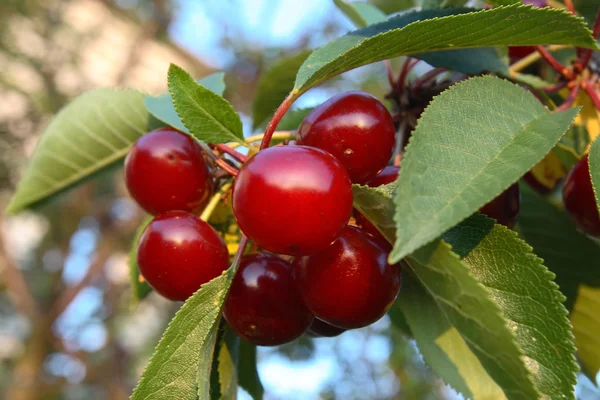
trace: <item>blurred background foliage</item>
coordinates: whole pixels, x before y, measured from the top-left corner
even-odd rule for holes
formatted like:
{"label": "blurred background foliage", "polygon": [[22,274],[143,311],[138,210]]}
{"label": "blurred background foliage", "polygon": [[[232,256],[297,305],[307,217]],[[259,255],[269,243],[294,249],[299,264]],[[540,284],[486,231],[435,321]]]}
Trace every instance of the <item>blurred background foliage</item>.
{"label": "blurred background foliage", "polygon": [[[202,0],[1,0],[0,5],[0,191],[0,208],[4,209],[45,125],[62,106],[83,91],[100,86],[129,86],[152,94],[166,91],[166,71],[171,61],[200,77],[221,69],[226,72],[227,97],[242,115],[246,134],[252,134],[250,116],[258,79],[269,66],[283,57],[320,45],[352,28],[351,23],[327,0]],[[128,196],[118,167],[38,208],[12,217],[0,216],[0,399],[14,400],[55,399],[127,399],[170,318],[179,306],[153,294],[134,306],[128,281],[127,256],[133,235],[144,216]],[[346,333],[335,339],[304,339],[276,348],[258,348],[259,371],[268,399],[440,399],[458,397],[429,371],[413,344],[387,316],[371,327]],[[298,108],[316,105],[341,90],[362,89],[382,98],[388,87],[382,63],[349,72],[306,94],[297,103]],[[371,1],[387,13],[408,7],[407,1],[375,0]]]}

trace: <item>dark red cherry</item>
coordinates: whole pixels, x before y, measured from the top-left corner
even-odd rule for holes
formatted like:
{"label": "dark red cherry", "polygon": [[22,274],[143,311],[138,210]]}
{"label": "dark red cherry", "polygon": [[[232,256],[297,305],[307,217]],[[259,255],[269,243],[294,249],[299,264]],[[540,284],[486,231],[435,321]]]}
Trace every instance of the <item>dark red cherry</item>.
{"label": "dark red cherry", "polygon": [[160,294],[169,299],[177,301],[184,301],[194,293],[204,284],[221,274],[229,265],[229,256],[227,248],[223,240],[211,226],[193,214],[183,211],[172,211],[161,214],[153,219],[143,232],[138,245],[137,254],[137,259],[140,272],[146,281]]}
{"label": "dark red cherry", "polygon": [[563,200],[565,208],[579,227],[585,232],[592,236],[600,237],[600,217],[597,206],[590,175],[589,168],[588,155],[586,154],[573,168],[568,174],[565,180],[563,188]]}
{"label": "dark red cherry", "polygon": [[203,158],[203,154],[201,148],[191,137],[172,128],[162,128],[151,132],[139,138],[128,153],[125,162],[125,181],[129,192],[139,205],[149,213],[154,215],[173,210],[180,210],[197,213],[203,209],[212,194],[212,179]]}
{"label": "dark red cherry", "polygon": [[232,329],[242,338],[257,345],[270,346],[283,344],[291,341],[302,335],[311,324],[313,317],[304,304],[294,281],[292,266],[287,262],[274,255],[268,254],[251,254],[243,257],[238,270],[233,280],[224,308],[224,317]]}
{"label": "dark red cherry", "polygon": [[346,331],[346,329],[338,328],[318,319],[319,318],[314,318],[309,328],[305,334],[311,337],[333,337],[337,336]]}
{"label": "dark red cherry", "polygon": [[262,150],[244,164],[235,180],[233,190],[233,211],[239,226],[243,233],[253,242],[260,247],[271,252],[289,255],[304,255],[313,254],[327,248],[339,235],[350,217],[352,208],[352,195],[351,182],[345,169],[337,159],[323,150],[304,146],[278,146]]}
{"label": "dark red cherry", "polygon": [[394,124],[390,113],[380,101],[371,95],[362,92],[350,91],[333,97],[310,112],[305,118],[299,127],[296,139],[297,144],[320,148],[334,155],[347,169],[353,183],[363,183],[374,177],[389,161],[393,151],[395,136]]}
{"label": "dark red cherry", "polygon": [[[376,176],[365,184],[368,186],[371,187],[376,187],[394,182],[397,179],[400,167],[394,166],[387,166]],[[385,241],[386,240],[372,223],[358,211],[354,209],[354,216],[356,220],[358,225],[366,232],[372,235],[377,237],[381,240]]]}
{"label": "dark red cherry", "polygon": [[324,251],[315,255],[296,258],[294,262],[295,277],[302,296],[308,308],[314,316],[333,326],[348,329],[364,327],[380,319],[387,311],[397,296],[401,281],[399,265],[391,265],[387,263],[388,249],[376,239],[364,233],[356,227],[347,226],[338,240]]}
{"label": "dark red cherry", "polygon": [[500,224],[504,225],[510,228],[514,226],[518,216],[520,208],[520,193],[518,185],[515,183],[494,199],[488,203],[479,210],[482,213],[495,220]]}

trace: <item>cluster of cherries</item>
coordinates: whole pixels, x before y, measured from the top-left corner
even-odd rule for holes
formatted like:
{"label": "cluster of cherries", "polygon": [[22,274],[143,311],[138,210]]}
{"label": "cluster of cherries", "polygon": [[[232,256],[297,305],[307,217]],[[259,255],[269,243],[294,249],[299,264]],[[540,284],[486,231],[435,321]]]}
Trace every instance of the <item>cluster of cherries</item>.
{"label": "cluster of cherries", "polygon": [[[376,98],[362,92],[347,92],[334,97],[313,110],[299,126],[295,143],[266,148],[244,162],[235,178],[232,189],[232,209],[240,230],[262,251],[244,255],[232,283],[223,311],[226,321],[239,336],[257,345],[276,345],[288,342],[305,333],[314,336],[335,336],[346,330],[367,326],[383,316],[396,298],[401,285],[400,265],[390,265],[387,260],[391,246],[371,223],[360,213],[354,212],[355,224],[349,224],[353,211],[352,182],[374,187],[390,183],[398,177],[399,167],[387,165],[392,156],[395,139],[394,123],[388,111]],[[162,128],[144,135],[134,144],[125,162],[125,180],[130,193],[140,206],[155,217],[144,230],[138,245],[137,260],[142,277],[159,293],[168,299],[182,301],[229,267],[229,254],[223,239],[209,224],[198,217],[213,194],[215,183],[201,147],[192,137],[170,128]],[[508,226],[514,225],[519,209],[519,189],[514,184],[480,211]]]}

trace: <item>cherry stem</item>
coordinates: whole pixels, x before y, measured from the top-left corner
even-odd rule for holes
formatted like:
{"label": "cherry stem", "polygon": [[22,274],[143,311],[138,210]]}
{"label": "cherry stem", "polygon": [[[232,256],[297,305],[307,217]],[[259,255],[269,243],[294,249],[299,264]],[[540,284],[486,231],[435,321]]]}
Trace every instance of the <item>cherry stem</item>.
{"label": "cherry stem", "polygon": [[583,82],[582,82],[581,86],[587,93],[589,95],[597,110],[600,110],[600,97],[596,91],[594,89],[593,85],[588,82],[589,81],[585,81]]}
{"label": "cherry stem", "polygon": [[568,83],[569,82],[558,82],[560,83],[542,88],[542,90],[546,93],[552,93],[564,88],[567,87]]}
{"label": "cherry stem", "polygon": [[240,262],[248,243],[248,238],[243,234],[242,233],[239,243],[238,248],[235,254],[231,264],[232,272],[235,274],[240,263]]}
{"label": "cherry stem", "polygon": [[557,111],[563,111],[571,107],[576,99],[580,89],[580,85],[576,85],[570,90],[569,94],[565,100],[556,110]]}
{"label": "cherry stem", "polygon": [[[296,134],[296,131],[275,131],[272,136],[272,139],[284,140],[289,139],[294,139]],[[255,142],[260,141],[264,138],[264,133],[260,133],[262,134],[258,134],[250,136],[246,138],[246,142],[251,143]],[[237,144],[236,147],[238,147]]]}
{"label": "cherry stem", "polygon": [[573,75],[571,71],[557,60],[557,59],[553,57],[547,49],[542,46],[536,46],[537,50],[540,54],[553,69],[568,80],[573,80]]}
{"label": "cherry stem", "polygon": [[572,0],[565,0],[565,5],[568,11],[574,14],[576,13],[575,8],[573,4]]}
{"label": "cherry stem", "polygon": [[292,91],[284,100],[280,105],[271,119],[264,133],[264,136],[261,142],[260,151],[268,147],[278,124],[284,115],[293,103],[293,96],[294,92]]}
{"label": "cherry stem", "polygon": [[407,58],[407,59],[404,63],[396,85],[400,93],[404,90],[405,82],[407,76],[412,69],[420,60],[416,59]]}
{"label": "cherry stem", "polygon": [[444,68],[437,68],[430,71],[429,71],[423,75],[415,81],[412,87],[413,92],[414,92],[422,86],[435,78],[446,71]]}
{"label": "cherry stem", "polygon": [[[579,66],[582,71],[587,68],[594,50],[589,49],[585,49],[580,61]],[[600,32],[600,9],[597,14],[594,22],[592,36],[593,34],[594,39],[597,39]]]}
{"label": "cherry stem", "polygon": [[227,163],[224,159],[218,159],[214,161],[219,167],[226,171],[231,175],[235,177],[238,175],[239,171],[234,167]]}
{"label": "cherry stem", "polygon": [[224,144],[213,144],[213,147],[220,151],[220,152],[225,153],[229,155],[238,161],[242,163],[244,163],[248,160],[248,156],[247,156],[228,146]]}
{"label": "cherry stem", "polygon": [[395,88],[396,84],[393,77],[393,72],[391,68],[391,65],[390,60],[387,59],[383,61],[385,67],[388,80],[390,86],[393,90]]}

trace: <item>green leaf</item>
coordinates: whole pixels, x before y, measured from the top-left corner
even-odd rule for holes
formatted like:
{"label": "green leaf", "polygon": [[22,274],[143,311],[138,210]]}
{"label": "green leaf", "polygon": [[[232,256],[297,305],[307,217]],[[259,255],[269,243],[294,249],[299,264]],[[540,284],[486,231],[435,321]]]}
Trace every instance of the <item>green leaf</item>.
{"label": "green leaf", "polygon": [[190,75],[178,66],[171,64],[168,74],[168,84],[175,108],[184,125],[188,128],[189,132],[200,140],[209,143],[243,142],[242,122],[230,103],[210,90],[195,82]]}
{"label": "green leaf", "polygon": [[495,77],[487,76],[472,79],[458,83],[435,98],[422,115],[407,147],[399,177],[395,200],[396,204],[395,222],[398,230],[395,246],[390,255],[391,262],[396,262],[433,239],[472,214],[516,181],[544,157],[561,137],[577,114],[578,108],[551,113],[529,92],[518,86]]}
{"label": "green leaf", "polygon": [[343,0],[334,0],[334,2],[339,9],[351,20],[356,27],[364,27],[368,25],[383,21],[388,17],[376,7],[367,3],[347,3]]}
{"label": "green leaf", "polygon": [[486,4],[487,3],[493,6],[506,6],[514,4],[520,4],[523,2],[520,0],[486,0]]}
{"label": "green leaf", "polygon": [[244,340],[241,340],[239,350],[239,385],[249,393],[254,400],[262,400],[264,392],[264,390],[257,371],[256,346]]}
{"label": "green leaf", "polygon": [[231,329],[227,324],[218,353],[218,368],[219,380],[221,399],[227,400],[236,399],[237,395],[238,382],[237,373],[237,365],[239,361],[239,355],[240,339]]}
{"label": "green leaf", "polygon": [[[146,96],[145,101],[145,106],[152,115],[167,125],[171,126],[181,131],[189,134],[189,131],[182,122],[175,110],[171,96],[168,92],[158,96]],[[224,75],[223,71],[208,76],[197,81],[201,85],[215,93],[221,96],[225,90]]]}
{"label": "green leaf", "polygon": [[210,379],[212,363],[206,360],[212,360],[222,306],[234,275],[234,268],[230,269],[200,288],[192,297],[188,299],[169,324],[146,368],[131,398],[133,400],[196,400],[197,396],[201,399],[210,399]]}
{"label": "green leaf", "polygon": [[261,77],[257,86],[257,93],[252,105],[253,130],[264,124],[273,114],[280,104],[289,94],[293,87],[296,74],[302,64],[312,51],[304,50],[292,56],[281,59],[267,70]]}
{"label": "green leaf", "polygon": [[315,107],[311,107],[309,108],[305,108],[297,109],[286,112],[276,128],[279,130],[297,130],[299,126],[304,119]]}
{"label": "green leaf", "polygon": [[600,332],[600,315],[598,312],[600,305],[600,289],[595,289],[582,285],[579,289],[579,294],[571,316],[574,332],[576,345],[578,350],[578,356],[583,366],[583,370],[590,379],[595,383],[598,372],[600,372],[600,337],[597,332]]}
{"label": "green leaf", "polygon": [[129,254],[129,272],[130,282],[132,289],[134,303],[145,298],[152,290],[149,284],[144,280],[140,280],[141,276],[139,270],[137,262],[137,249],[140,238],[145,228],[151,221],[153,217],[147,217],[142,221],[135,234]]}
{"label": "green leaf", "polygon": [[[483,72],[487,72],[504,73],[508,72],[508,65],[502,59],[502,48],[490,47],[481,47],[483,48],[463,49],[414,54],[413,57],[420,59],[435,67],[442,67],[466,74],[479,74]],[[439,10],[443,12],[447,10]]]}
{"label": "green leaf", "polygon": [[355,184],[352,185],[354,207],[370,221],[382,234],[390,243],[394,243],[396,236],[396,227],[393,218],[394,213],[393,194],[396,188],[396,183],[383,185],[376,188],[372,188]]}
{"label": "green leaf", "polygon": [[338,74],[367,64],[402,55],[462,48],[519,45],[568,44],[591,48],[599,48],[583,20],[562,10],[547,8],[540,9],[521,5],[513,5],[457,15],[455,10],[447,10],[445,17],[422,20],[431,16],[440,16],[431,10],[409,13],[391,18],[384,22],[353,31],[314,51],[303,64],[298,73],[294,88],[294,96],[298,97],[310,88]]}
{"label": "green leaf", "polygon": [[553,281],[554,275],[543,264],[543,260],[534,255],[530,246],[517,237],[517,233],[480,214],[476,214],[443,235],[444,239],[470,268],[470,273],[482,284],[486,287],[493,302],[499,305],[503,316],[514,334],[517,346],[523,351],[525,363],[536,387],[545,399],[574,399],[574,388],[578,367],[574,356],[575,348],[567,311],[562,304],[564,298]]}
{"label": "green leaf", "polygon": [[419,284],[410,274],[404,273],[403,278],[402,289],[399,296],[398,303],[403,311],[407,321],[425,361],[437,375],[457,391],[463,394],[465,398],[470,398],[475,400],[484,399],[506,399],[502,390],[487,373],[477,358],[469,348],[456,329],[452,327],[435,301]]}
{"label": "green leaf", "polygon": [[443,241],[438,240],[419,249],[405,260],[421,284],[434,299],[452,326],[456,328],[471,350],[477,357],[487,372],[502,389],[509,399],[536,399],[540,396],[532,381],[532,377],[525,364],[522,351],[516,344],[513,330],[509,329],[508,321],[505,320],[499,305],[492,300],[492,293],[487,289],[470,273],[469,268]]}
{"label": "green leaf", "polygon": [[599,212],[600,212],[600,140],[596,139],[592,144],[589,154],[588,158],[590,175],[594,192],[596,197],[596,201]]}
{"label": "green leaf", "polygon": [[368,3],[373,5],[386,14],[391,14],[411,8],[417,6],[416,2],[413,0],[369,0]]}
{"label": "green leaf", "polygon": [[24,175],[6,210],[7,214],[12,214],[33,206],[44,200],[81,182],[124,158],[133,142],[148,131],[150,117],[143,104],[144,94],[133,90],[97,89],[83,94],[60,111],[50,123],[41,137]]}
{"label": "green leaf", "polygon": [[576,297],[579,284],[584,283],[591,286],[600,286],[600,247],[579,231],[569,215],[563,210],[557,208],[535,192],[525,184],[520,184],[521,202],[518,230],[527,243],[532,246],[535,253],[544,260],[546,266],[556,274],[556,282],[567,299],[566,308],[571,309]]}

